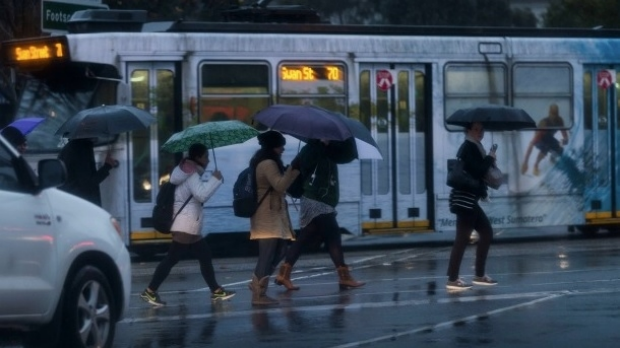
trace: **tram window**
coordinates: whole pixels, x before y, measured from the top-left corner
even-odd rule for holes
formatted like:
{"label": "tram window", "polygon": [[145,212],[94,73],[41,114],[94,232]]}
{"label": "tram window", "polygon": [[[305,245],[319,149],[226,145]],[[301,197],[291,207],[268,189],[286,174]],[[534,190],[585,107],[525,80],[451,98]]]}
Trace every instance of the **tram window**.
{"label": "tram window", "polygon": [[[32,72],[32,74],[19,74],[15,89],[22,94],[18,97],[19,103],[15,115],[15,119],[34,116],[47,118],[45,122],[35,128],[28,136],[28,153],[57,152],[63,144],[59,135],[54,134],[62,124],[78,112],[89,107],[105,104],[115,104],[116,96],[116,82],[97,79],[85,75],[86,68],[83,64],[72,63],[65,65],[52,65],[40,71]],[[92,66],[92,69],[98,73],[105,68]],[[99,139],[103,142],[108,142],[113,138]],[[111,70],[115,68],[105,67]]]}
{"label": "tram window", "polygon": [[589,130],[593,130],[593,98],[592,73],[589,71],[585,71],[583,78],[583,107],[584,129]]}
{"label": "tram window", "polygon": [[[153,183],[151,177],[151,162],[150,131],[147,129],[142,129],[131,132],[132,141],[131,142],[132,149],[133,173],[133,197],[134,201],[143,203],[151,201],[151,195]],[[150,89],[152,77],[150,71],[146,70],[133,70],[131,73],[130,85],[132,100],[132,105],[145,110],[151,110]]]}
{"label": "tram window", "polygon": [[[370,129],[372,112],[371,87],[370,70],[365,70],[360,72],[360,93],[359,100],[360,98],[359,113],[359,120]],[[372,185],[373,179],[372,162],[369,160],[361,160],[360,163],[361,176],[362,180],[361,185],[361,191],[362,195],[372,195]]]}
{"label": "tram window", "polygon": [[[569,64],[536,64],[528,63],[526,64],[516,64],[513,71],[513,102],[515,107],[522,108],[528,112],[536,122],[539,128],[571,128],[573,123],[572,96],[573,85],[572,78],[572,71]],[[546,119],[550,114],[554,114],[557,112],[561,116],[562,122],[555,122],[549,123]]]}
{"label": "tram window", "polygon": [[411,194],[411,182],[413,177],[411,171],[411,163],[414,159],[411,153],[412,143],[412,135],[410,131],[410,116],[412,111],[410,103],[411,85],[411,78],[409,70],[404,70],[397,73],[398,80],[397,85],[397,102],[396,106],[397,112],[397,132],[396,137],[397,145],[396,149],[397,153],[397,161],[396,165],[398,169],[397,173],[398,185],[398,191],[402,194]]}
{"label": "tram window", "polygon": [[[444,114],[446,118],[459,109],[482,104],[496,104],[505,105],[507,100],[506,83],[506,69],[504,65],[498,64],[449,64],[445,70],[445,97]],[[448,129],[455,130],[462,128],[447,125]]]}
{"label": "tram window", "polygon": [[201,66],[201,93],[199,117],[200,122],[227,120],[240,120],[250,124],[252,115],[269,105],[270,95],[269,65],[258,63],[233,64],[213,63],[206,63]]}

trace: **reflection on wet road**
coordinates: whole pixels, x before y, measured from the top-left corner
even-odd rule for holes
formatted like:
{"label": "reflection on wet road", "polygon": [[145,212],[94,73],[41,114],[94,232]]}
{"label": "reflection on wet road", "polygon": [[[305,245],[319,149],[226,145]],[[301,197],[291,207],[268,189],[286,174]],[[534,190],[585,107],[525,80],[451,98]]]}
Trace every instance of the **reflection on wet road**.
{"label": "reflection on wet road", "polygon": [[[215,259],[217,279],[226,287],[237,291],[237,295],[229,301],[212,304],[196,263],[187,260],[178,265],[159,291],[168,306],[155,309],[140,300],[137,294],[145,287],[156,263],[135,264],[131,311],[118,326],[115,347],[252,347],[346,347],[369,346],[392,347],[475,347],[483,345],[507,347],[571,346],[576,347],[613,347],[620,339],[620,299],[620,253],[618,237],[501,244],[492,245],[488,261],[488,273],[500,282],[496,287],[475,286],[470,290],[450,294],[445,288],[447,262],[450,246],[352,252],[345,253],[355,279],[368,281],[362,289],[339,291],[335,273],[326,254],[303,254],[291,277],[302,290],[289,292],[271,283],[267,294],[281,301],[279,305],[263,308],[250,306],[250,291],[246,288],[255,262],[254,258]],[[473,271],[473,247],[467,250],[461,269],[462,276],[469,281]]]}

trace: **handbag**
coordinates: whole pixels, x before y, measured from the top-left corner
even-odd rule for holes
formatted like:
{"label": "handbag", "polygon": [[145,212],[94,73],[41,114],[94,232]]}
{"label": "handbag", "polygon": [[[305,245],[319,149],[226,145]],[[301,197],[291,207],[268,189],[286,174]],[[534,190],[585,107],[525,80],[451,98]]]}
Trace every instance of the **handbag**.
{"label": "handbag", "polygon": [[484,180],[487,185],[488,186],[496,190],[501,186],[504,180],[504,178],[503,174],[500,169],[496,166],[492,165],[489,169],[485,175]]}
{"label": "handbag", "polygon": [[446,182],[448,186],[458,190],[463,190],[468,192],[479,193],[481,184],[480,180],[474,178],[468,173],[464,169],[464,162],[458,159],[448,159],[447,163],[448,167],[448,172]]}

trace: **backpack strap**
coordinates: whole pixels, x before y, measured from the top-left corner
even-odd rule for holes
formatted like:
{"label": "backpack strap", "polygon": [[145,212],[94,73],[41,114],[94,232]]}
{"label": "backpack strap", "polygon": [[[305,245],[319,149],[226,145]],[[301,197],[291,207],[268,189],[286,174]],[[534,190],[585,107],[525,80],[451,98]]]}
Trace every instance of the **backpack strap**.
{"label": "backpack strap", "polygon": [[190,195],[184,203],[179,210],[174,216],[172,222],[174,222],[177,217],[183,209],[189,202],[192,199],[193,195]]}
{"label": "backpack strap", "polygon": [[270,186],[266,193],[262,196],[258,203],[258,206],[256,207],[260,206],[265,199],[268,194],[274,189]]}

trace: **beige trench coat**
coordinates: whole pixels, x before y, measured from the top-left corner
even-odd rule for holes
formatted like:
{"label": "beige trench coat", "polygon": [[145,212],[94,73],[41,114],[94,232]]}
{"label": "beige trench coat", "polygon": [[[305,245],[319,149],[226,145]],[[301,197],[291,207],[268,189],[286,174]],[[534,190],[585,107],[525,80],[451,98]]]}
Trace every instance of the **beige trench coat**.
{"label": "beige trench coat", "polygon": [[258,164],[256,171],[257,191],[257,197],[260,200],[270,187],[274,187],[271,191],[260,205],[255,213],[251,218],[250,239],[265,239],[269,238],[294,239],[294,233],[289,216],[287,203],[285,199],[286,194],[286,190],[300,173],[298,170],[294,170],[289,166],[283,175],[281,174],[275,161],[271,160],[264,160]]}

